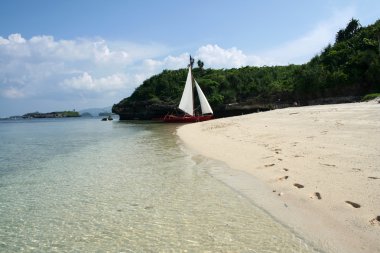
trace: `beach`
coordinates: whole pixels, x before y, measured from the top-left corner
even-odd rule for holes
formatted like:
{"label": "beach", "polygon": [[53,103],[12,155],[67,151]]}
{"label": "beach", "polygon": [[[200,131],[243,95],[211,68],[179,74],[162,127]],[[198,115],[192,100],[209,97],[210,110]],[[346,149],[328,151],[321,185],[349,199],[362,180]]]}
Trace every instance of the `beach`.
{"label": "beach", "polygon": [[223,176],[222,180],[266,211],[274,218],[326,252],[380,252],[380,103],[376,101],[358,103],[287,108],[181,126],[177,132],[189,152],[223,162],[230,168],[246,176]]}

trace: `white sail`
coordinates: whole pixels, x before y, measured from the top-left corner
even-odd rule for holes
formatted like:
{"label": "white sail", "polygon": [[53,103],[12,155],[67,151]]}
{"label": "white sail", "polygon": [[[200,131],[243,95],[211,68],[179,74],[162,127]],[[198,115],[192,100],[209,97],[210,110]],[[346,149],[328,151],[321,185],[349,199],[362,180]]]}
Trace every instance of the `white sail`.
{"label": "white sail", "polygon": [[213,111],[210,105],[209,104],[207,99],[195,79],[194,79],[196,87],[200,102],[201,106],[202,114],[213,114]]}
{"label": "white sail", "polygon": [[193,98],[192,82],[191,67],[189,67],[189,69],[187,77],[185,86],[181,99],[179,106],[180,109],[186,113],[193,116],[194,115]]}

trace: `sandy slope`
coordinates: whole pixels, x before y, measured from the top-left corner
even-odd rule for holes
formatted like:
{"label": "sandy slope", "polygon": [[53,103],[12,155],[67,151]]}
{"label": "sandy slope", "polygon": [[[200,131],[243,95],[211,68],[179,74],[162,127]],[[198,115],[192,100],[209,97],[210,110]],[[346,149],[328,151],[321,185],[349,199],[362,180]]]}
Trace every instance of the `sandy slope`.
{"label": "sandy slope", "polygon": [[376,218],[380,219],[380,103],[373,101],[362,103],[302,107],[290,108],[229,118],[182,126],[178,130],[178,134],[188,147],[205,156],[225,162],[232,169],[245,171],[263,183],[260,188],[247,178],[235,179],[230,181],[231,186],[242,192],[280,221],[328,252],[380,252],[380,223]]}

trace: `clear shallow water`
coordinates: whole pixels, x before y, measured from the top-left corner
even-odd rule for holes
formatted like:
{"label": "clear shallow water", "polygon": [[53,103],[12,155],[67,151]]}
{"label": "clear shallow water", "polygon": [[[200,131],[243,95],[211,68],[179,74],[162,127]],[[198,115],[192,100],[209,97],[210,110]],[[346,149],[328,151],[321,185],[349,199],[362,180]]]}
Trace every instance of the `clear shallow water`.
{"label": "clear shallow water", "polygon": [[96,119],[57,119],[53,120],[0,121],[0,252],[95,252],[160,252],[164,251],[185,252],[213,251],[222,252],[313,252],[313,249],[242,196],[208,174],[207,169],[212,163],[197,163],[180,149],[174,134],[176,126],[164,124],[140,124],[115,121],[106,123]]}

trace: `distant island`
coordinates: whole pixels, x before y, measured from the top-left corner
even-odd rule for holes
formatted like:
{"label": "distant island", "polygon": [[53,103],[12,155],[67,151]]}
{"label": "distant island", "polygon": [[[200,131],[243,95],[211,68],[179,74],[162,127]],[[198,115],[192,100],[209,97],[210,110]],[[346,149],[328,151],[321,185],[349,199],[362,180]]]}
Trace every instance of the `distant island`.
{"label": "distant island", "polygon": [[37,112],[39,111],[27,113],[23,115],[16,115],[8,117],[2,118],[0,118],[0,120],[6,120],[10,119],[12,120],[40,118],[58,118],[79,117],[99,117],[115,115],[111,111],[111,106],[108,106],[108,107],[84,109],[79,111],[74,110],[70,111],[58,111],[43,113]]}
{"label": "distant island", "polygon": [[34,112],[25,114],[20,117],[24,119],[39,118],[57,118],[76,117],[80,117],[80,114],[74,110],[75,111],[69,111],[51,112],[46,113]]}

